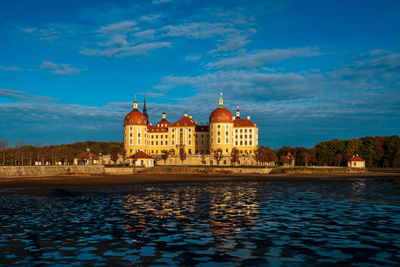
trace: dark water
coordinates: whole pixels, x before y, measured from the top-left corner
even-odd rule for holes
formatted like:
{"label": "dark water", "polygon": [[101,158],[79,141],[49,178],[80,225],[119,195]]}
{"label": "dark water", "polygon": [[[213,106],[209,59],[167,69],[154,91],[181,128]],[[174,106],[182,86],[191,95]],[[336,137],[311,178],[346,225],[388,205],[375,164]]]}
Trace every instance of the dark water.
{"label": "dark water", "polygon": [[225,182],[117,185],[102,187],[72,187],[63,190],[55,188],[45,190],[17,188],[0,190],[0,263],[4,265],[156,265],[245,266],[339,265],[369,266],[371,265],[400,265],[400,186],[390,182],[355,180],[349,181],[315,182]]}

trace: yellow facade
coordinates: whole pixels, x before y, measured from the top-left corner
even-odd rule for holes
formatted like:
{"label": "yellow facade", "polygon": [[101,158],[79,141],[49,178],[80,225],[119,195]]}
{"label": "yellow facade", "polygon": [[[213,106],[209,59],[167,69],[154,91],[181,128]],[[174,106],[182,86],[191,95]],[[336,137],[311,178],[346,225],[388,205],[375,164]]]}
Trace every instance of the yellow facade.
{"label": "yellow facade", "polygon": [[192,117],[186,114],[176,122],[172,124],[167,121],[164,113],[161,121],[154,126],[148,123],[147,116],[138,111],[136,99],[134,103],[134,109],[125,117],[124,130],[124,145],[126,156],[130,156],[138,151],[143,151],[150,155],[161,155],[166,152],[177,155],[182,147],[187,155],[191,155],[212,154],[220,148],[224,156],[230,155],[231,151],[235,147],[240,151],[240,155],[253,155],[258,145],[258,129],[256,125],[250,121],[250,118],[244,119],[240,118],[239,110],[236,111],[236,118],[223,106],[223,100],[221,95],[218,108],[211,113],[209,124],[205,125],[200,125],[194,121]]}

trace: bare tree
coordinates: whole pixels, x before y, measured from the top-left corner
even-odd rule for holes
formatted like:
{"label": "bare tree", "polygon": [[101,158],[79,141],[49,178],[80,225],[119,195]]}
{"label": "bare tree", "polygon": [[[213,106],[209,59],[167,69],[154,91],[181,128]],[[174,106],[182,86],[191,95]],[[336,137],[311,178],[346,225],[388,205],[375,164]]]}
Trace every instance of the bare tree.
{"label": "bare tree", "polygon": [[223,154],[222,149],[218,148],[220,149],[215,150],[214,153],[214,157],[217,162],[218,167],[219,165],[219,164],[222,158],[223,158]]}
{"label": "bare tree", "polygon": [[0,141],[0,150],[2,153],[3,158],[2,165],[6,165],[6,151],[8,147],[8,140],[4,139],[3,139],[1,140]]}
{"label": "bare tree", "polygon": [[179,148],[179,153],[180,159],[182,163],[182,166],[184,161],[187,157],[187,154],[186,153],[183,145],[180,145]]}
{"label": "bare tree", "polygon": [[167,160],[169,156],[168,151],[167,150],[163,150],[162,153],[161,157],[164,162],[164,167],[166,164]]}
{"label": "bare tree", "polygon": [[204,167],[205,161],[205,153],[202,149],[201,156],[201,162]]}
{"label": "bare tree", "polygon": [[113,150],[111,153],[110,158],[114,163],[115,166],[118,159],[118,152],[117,150]]}
{"label": "bare tree", "polygon": [[239,161],[239,150],[235,147],[234,147],[231,152],[231,161],[233,164],[234,166],[235,164],[235,163]]}

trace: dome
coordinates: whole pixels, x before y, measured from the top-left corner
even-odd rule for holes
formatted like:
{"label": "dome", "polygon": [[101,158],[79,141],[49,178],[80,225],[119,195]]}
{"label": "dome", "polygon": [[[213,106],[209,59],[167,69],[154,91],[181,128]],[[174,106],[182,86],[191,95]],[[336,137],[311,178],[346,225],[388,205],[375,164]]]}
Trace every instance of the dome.
{"label": "dome", "polygon": [[140,111],[136,110],[132,110],[131,112],[126,115],[124,122],[124,126],[129,125],[147,125],[147,122],[145,117]]}
{"label": "dome", "polygon": [[211,113],[210,118],[210,123],[225,123],[227,122],[232,123],[233,121],[233,116],[229,110],[225,108],[221,107],[218,107]]}

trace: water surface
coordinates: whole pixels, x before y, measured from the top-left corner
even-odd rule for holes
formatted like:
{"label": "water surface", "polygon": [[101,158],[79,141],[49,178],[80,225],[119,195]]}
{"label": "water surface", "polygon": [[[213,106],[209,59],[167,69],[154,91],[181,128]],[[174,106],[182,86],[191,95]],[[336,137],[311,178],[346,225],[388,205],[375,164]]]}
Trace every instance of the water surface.
{"label": "water surface", "polygon": [[7,265],[86,265],[177,265],[226,266],[342,265],[366,266],[373,265],[400,265],[400,186],[389,182],[352,179],[354,180],[322,182],[317,181],[219,182],[90,186],[40,189],[36,188],[0,188],[0,263]]}

